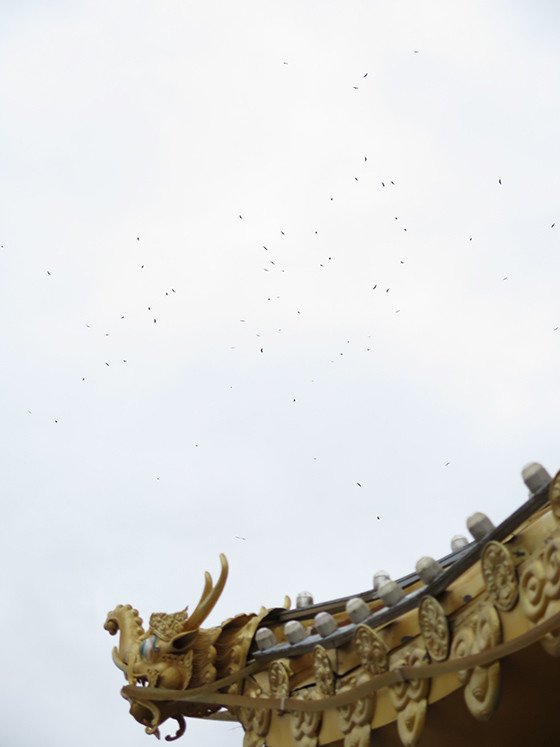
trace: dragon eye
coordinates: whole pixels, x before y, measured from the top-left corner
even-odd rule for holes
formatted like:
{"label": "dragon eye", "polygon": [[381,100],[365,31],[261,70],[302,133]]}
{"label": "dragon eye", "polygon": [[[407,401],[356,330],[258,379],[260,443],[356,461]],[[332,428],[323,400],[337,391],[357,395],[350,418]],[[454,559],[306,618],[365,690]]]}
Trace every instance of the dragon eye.
{"label": "dragon eye", "polygon": [[157,636],[153,635],[140,642],[139,651],[141,656],[145,661],[151,663],[154,659],[154,654],[157,650],[156,644],[157,642]]}

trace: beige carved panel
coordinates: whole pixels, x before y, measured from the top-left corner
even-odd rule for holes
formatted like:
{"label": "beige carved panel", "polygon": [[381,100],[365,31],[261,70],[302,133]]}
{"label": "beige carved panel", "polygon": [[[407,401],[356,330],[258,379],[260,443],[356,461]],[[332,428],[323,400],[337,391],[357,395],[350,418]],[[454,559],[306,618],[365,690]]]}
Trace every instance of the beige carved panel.
{"label": "beige carved panel", "polygon": [[[344,747],[368,747],[372,721],[375,708],[376,696],[374,692],[370,695],[345,706],[338,708],[338,720],[339,726],[344,736]],[[372,677],[365,671],[360,675],[349,680],[341,690],[350,689],[369,681]]]}
{"label": "beige carved panel", "polygon": [[[243,747],[261,747],[270,728],[271,714],[270,710],[265,708],[256,708],[242,707],[240,710],[240,720],[245,731]],[[262,694],[258,689],[252,696],[258,696]]]}
{"label": "beige carved panel", "polygon": [[[269,685],[270,693],[273,698],[287,698],[290,694],[290,676],[289,663],[287,660],[283,661],[278,660],[272,663],[269,670]],[[278,710],[277,712],[280,716],[284,711]]]}
{"label": "beige carved panel", "polygon": [[357,626],[354,636],[354,642],[362,664],[363,668],[371,674],[380,674],[388,670],[388,651],[387,647],[379,635],[365,624],[361,624]]}
{"label": "beige carved panel", "polygon": [[[459,658],[482,652],[495,647],[501,640],[501,628],[499,616],[495,608],[489,603],[478,608],[467,617],[457,621],[456,629],[451,648],[451,659]],[[475,718],[485,721],[491,717],[497,705],[499,697],[500,671],[500,665],[498,661],[488,666],[478,666],[470,670],[462,670],[457,672],[457,676],[464,685],[464,696],[467,707]]]}
{"label": "beige carved panel", "polygon": [[[528,618],[535,623],[541,622],[547,615],[549,606],[552,601],[560,599],[560,538],[552,537],[541,552],[527,563],[521,575],[519,587],[522,607]],[[553,631],[545,636],[541,642],[545,651],[554,656],[560,656],[560,631]]]}
{"label": "beige carved panel", "polygon": [[513,609],[518,599],[518,585],[516,571],[512,556],[508,549],[500,543],[495,541],[489,541],[483,549],[481,557],[481,568],[486,587],[494,603],[500,610],[507,611]]}
{"label": "beige carved panel", "polygon": [[556,520],[560,523],[560,471],[555,477],[551,483],[549,489],[549,498],[551,506],[552,512]]}
{"label": "beige carved panel", "polygon": [[[397,728],[402,744],[406,747],[412,747],[417,744],[423,730],[427,706],[427,701],[430,685],[430,679],[410,679],[391,686],[389,690],[390,699],[397,713]],[[416,645],[402,651],[398,659],[391,663],[391,669],[399,668],[405,666],[420,666],[425,664],[425,651]]]}
{"label": "beige carved panel", "polygon": [[432,660],[437,661],[443,661],[448,657],[450,642],[449,627],[446,615],[442,607],[436,599],[430,596],[424,596],[420,603],[418,613],[419,625],[426,648]]}
{"label": "beige carved panel", "polygon": [[[318,743],[318,735],[321,727],[322,719],[322,713],[319,711],[315,712],[295,711],[290,714],[290,725],[292,736],[297,747],[317,747]],[[312,697],[307,690],[302,696],[302,700],[308,700]]]}

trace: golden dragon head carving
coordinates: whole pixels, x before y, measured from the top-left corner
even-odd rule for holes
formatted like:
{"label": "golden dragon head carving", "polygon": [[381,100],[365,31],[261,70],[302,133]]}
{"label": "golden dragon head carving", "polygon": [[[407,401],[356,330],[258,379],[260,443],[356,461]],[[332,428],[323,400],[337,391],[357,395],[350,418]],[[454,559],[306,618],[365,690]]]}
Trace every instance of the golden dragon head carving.
{"label": "golden dragon head carving", "polygon": [[[213,644],[222,631],[220,627],[202,631],[200,627],[215,606],[224,588],[228,573],[228,564],[225,555],[220,554],[221,567],[219,577],[215,585],[210,574],[206,571],[204,586],[199,602],[191,615],[187,614],[187,608],[175,613],[158,612],[151,615],[148,630],[144,631],[143,624],[137,610],[130,605],[119,605],[108,614],[103,627],[112,635],[120,634],[119,646],[113,648],[113,661],[124,673],[129,685],[139,685],[182,690],[193,684],[212,682],[216,676],[215,666],[216,650]],[[131,702],[131,714],[145,725],[148,733],[157,733],[157,727],[161,722],[158,708],[154,713],[147,707]]]}

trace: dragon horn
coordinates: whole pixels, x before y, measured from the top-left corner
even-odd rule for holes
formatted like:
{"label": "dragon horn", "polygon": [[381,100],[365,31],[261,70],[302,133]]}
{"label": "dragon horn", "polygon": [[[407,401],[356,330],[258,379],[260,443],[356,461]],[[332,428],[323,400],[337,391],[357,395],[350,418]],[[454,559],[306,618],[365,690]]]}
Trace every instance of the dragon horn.
{"label": "dragon horn", "polygon": [[220,554],[221,569],[219,579],[214,587],[210,573],[205,572],[205,581],[204,588],[199,603],[191,615],[187,620],[184,631],[190,631],[199,628],[202,623],[210,613],[218,600],[224,588],[228,573],[228,563],[224,554]]}

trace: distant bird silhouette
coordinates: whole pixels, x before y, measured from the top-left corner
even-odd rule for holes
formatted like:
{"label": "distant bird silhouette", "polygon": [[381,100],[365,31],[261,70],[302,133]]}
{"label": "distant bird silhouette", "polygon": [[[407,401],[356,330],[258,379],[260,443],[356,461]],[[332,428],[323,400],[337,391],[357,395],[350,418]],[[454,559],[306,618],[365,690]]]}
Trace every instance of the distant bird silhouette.
{"label": "distant bird silhouette", "polygon": [[368,75],[367,71],[363,76],[363,78],[366,78]]}

